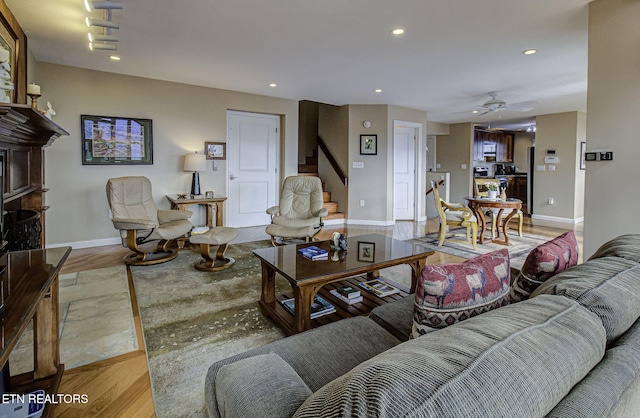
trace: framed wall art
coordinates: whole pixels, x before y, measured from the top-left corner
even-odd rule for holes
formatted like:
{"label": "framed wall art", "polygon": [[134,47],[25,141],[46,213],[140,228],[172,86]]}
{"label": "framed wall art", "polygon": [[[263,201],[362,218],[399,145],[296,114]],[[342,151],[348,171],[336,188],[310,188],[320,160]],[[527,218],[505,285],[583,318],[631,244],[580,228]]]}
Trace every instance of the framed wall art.
{"label": "framed wall art", "polygon": [[4,2],[0,2],[0,94],[0,102],[26,104],[26,66],[27,62],[26,53],[26,36],[15,18]]}
{"label": "framed wall art", "polygon": [[377,155],[377,135],[360,135],[360,155]]}
{"label": "framed wall art", "polygon": [[137,164],[153,164],[153,145],[152,120],[135,118],[81,115],[82,159],[82,165]]}
{"label": "framed wall art", "polygon": [[226,160],[226,155],[225,150],[226,144],[219,142],[205,142],[205,154],[207,160]]}

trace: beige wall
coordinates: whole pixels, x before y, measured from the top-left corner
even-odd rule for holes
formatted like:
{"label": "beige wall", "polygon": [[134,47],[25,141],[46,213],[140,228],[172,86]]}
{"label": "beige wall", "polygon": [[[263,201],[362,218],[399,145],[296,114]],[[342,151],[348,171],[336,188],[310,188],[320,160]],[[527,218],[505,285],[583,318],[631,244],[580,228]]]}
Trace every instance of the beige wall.
{"label": "beige wall", "polygon": [[427,124],[427,130],[426,135],[448,135],[450,132],[449,128],[449,124],[441,123],[440,122],[428,121]]}
{"label": "beige wall", "polygon": [[[583,215],[583,204],[577,201],[582,200],[584,171],[579,170],[579,156],[580,142],[584,140],[585,116],[578,112],[567,112],[563,113],[537,116],[536,121],[537,128],[534,170],[533,219],[573,223],[581,222]],[[559,160],[558,164],[548,164],[543,160],[548,156],[556,156]],[[548,150],[556,150],[556,155],[547,154]],[[545,171],[538,171],[537,166],[545,166]],[[554,204],[548,204],[549,198],[553,198]],[[555,166],[555,171],[550,171],[550,166]]]}
{"label": "beige wall", "polygon": [[529,171],[528,163],[528,148],[534,145],[534,133],[523,132],[515,133],[514,141],[513,164],[517,171],[524,173]]}
{"label": "beige wall", "polygon": [[[170,208],[165,194],[187,192],[190,188],[191,175],[182,170],[183,157],[186,152],[203,151],[205,141],[226,142],[226,126],[227,110],[233,110],[281,115],[281,145],[280,168],[281,178],[297,173],[298,102],[295,101],[127,76],[39,62],[36,66],[37,82],[42,86],[42,103],[50,101],[58,114],[53,119],[69,132],[69,136],[59,138],[53,145],[45,150],[46,166],[46,185],[50,190],[46,195],[46,203],[51,207],[46,213],[47,245],[74,243],[78,246],[107,244],[118,236],[108,217],[108,207],[105,195],[105,185],[108,178],[129,175],[144,175],[152,180],[155,201],[160,208]],[[80,114],[146,118],[153,119],[154,149],[154,164],[147,166],[126,165],[120,166],[82,166],[81,161]],[[202,188],[226,194],[226,161],[219,161],[219,169],[215,173],[209,160],[209,171],[200,174]],[[198,208],[195,217],[203,220],[204,212]]]}
{"label": "beige wall", "polygon": [[637,184],[640,173],[640,143],[638,139],[638,110],[640,106],[640,57],[638,53],[640,42],[640,2],[636,0],[595,0],[590,5],[589,32],[589,54],[587,116],[587,150],[608,149],[613,151],[614,161],[587,162],[586,175],[584,242],[585,256],[589,256],[605,241],[625,233],[640,233],[640,226],[634,219],[640,206],[640,195]]}
{"label": "beige wall", "polygon": [[[390,141],[388,135],[388,105],[349,105],[349,165],[348,169],[349,185],[349,223],[367,222],[373,224],[387,224],[390,219],[388,200],[388,188],[388,172],[391,168],[388,149]],[[360,155],[360,134],[377,134],[377,155]],[[353,161],[364,163],[364,168],[353,168]],[[366,120],[371,122],[371,128],[364,128],[362,124]],[[360,199],[365,201],[364,208],[359,205]]]}
{"label": "beige wall", "polygon": [[[441,172],[451,172],[450,197],[450,202],[464,203],[464,197],[471,194],[473,158],[472,152],[473,148],[473,124],[469,123],[449,124],[450,135],[442,135],[437,137],[437,153],[436,157],[437,163],[441,166],[435,170]],[[467,168],[462,168],[463,163]]]}

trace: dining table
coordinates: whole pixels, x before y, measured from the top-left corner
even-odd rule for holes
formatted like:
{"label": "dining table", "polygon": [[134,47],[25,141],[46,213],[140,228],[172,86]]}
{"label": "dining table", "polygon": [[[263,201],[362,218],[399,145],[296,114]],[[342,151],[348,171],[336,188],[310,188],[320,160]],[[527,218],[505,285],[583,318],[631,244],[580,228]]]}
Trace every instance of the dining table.
{"label": "dining table", "polygon": [[[509,237],[507,233],[507,226],[511,218],[522,209],[522,200],[514,198],[507,198],[503,200],[499,198],[493,199],[483,196],[467,196],[464,198],[466,203],[476,216],[480,228],[479,239],[479,244],[484,244],[486,225],[487,223],[484,214],[483,209],[498,209],[499,211],[495,221],[499,223],[496,229],[497,238],[491,239],[493,243],[504,245],[509,245]],[[503,211],[511,210],[503,221],[501,223]],[[502,230],[503,239],[500,239],[500,226]]]}

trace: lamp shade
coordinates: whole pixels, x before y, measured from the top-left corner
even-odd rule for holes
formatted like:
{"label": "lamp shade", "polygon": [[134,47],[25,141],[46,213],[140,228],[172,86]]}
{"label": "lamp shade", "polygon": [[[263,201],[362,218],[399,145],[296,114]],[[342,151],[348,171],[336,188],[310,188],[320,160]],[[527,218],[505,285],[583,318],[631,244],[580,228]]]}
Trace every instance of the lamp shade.
{"label": "lamp shade", "polygon": [[196,172],[201,171],[206,171],[206,156],[203,154],[190,153],[185,155],[184,164],[184,171]]}

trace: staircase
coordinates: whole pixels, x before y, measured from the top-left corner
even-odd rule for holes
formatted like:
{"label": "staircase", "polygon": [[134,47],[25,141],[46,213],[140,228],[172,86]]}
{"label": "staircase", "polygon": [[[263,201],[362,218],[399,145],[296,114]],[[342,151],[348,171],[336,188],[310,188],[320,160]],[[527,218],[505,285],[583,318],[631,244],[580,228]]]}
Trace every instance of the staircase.
{"label": "staircase", "polygon": [[[325,181],[322,182],[323,192],[323,207],[327,208],[328,212],[327,216],[322,218],[323,221],[330,220],[344,219],[345,217],[344,213],[338,212],[338,203],[331,200],[331,192],[325,191]],[[314,176],[318,177],[318,159],[316,155],[312,157],[306,157],[305,164],[298,164],[298,175]]]}

